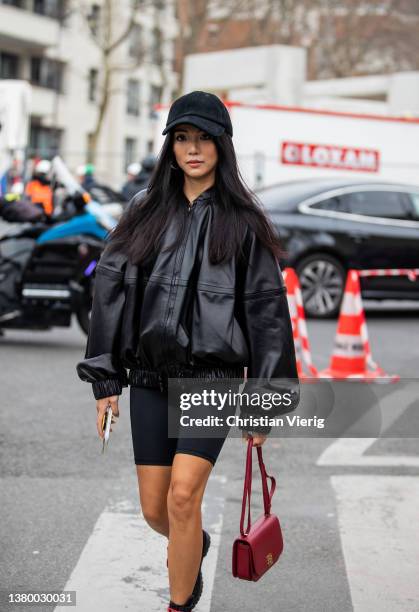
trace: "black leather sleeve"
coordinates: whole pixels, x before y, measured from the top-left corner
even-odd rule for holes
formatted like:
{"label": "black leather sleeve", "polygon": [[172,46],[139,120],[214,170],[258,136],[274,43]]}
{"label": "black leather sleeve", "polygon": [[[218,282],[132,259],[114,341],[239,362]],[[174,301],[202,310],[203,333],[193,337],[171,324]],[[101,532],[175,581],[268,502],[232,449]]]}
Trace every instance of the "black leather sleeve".
{"label": "black leather sleeve", "polygon": [[109,244],[107,244],[96,266],[91,316],[84,360],[78,363],[76,367],[77,373],[81,380],[91,383],[94,396],[98,399],[122,393],[122,387],[127,386],[127,374],[126,370],[119,361],[119,346],[122,315],[125,301],[124,280],[124,273],[127,261],[126,256],[119,252],[109,253]]}
{"label": "black leather sleeve", "polygon": [[[277,395],[277,405],[263,408],[259,405],[241,405],[241,417],[252,415],[256,417],[264,415],[271,417],[293,411],[298,405],[300,394],[292,327],[286,294],[286,288],[278,261],[268,249],[262,244],[253,231],[249,230],[250,234],[247,241],[247,266],[244,273],[242,296],[242,322],[249,349],[249,360],[247,374],[248,379],[244,388],[245,393],[259,395],[277,393],[282,396],[281,404]],[[270,425],[254,427],[240,427],[240,429],[269,433],[271,429]]]}

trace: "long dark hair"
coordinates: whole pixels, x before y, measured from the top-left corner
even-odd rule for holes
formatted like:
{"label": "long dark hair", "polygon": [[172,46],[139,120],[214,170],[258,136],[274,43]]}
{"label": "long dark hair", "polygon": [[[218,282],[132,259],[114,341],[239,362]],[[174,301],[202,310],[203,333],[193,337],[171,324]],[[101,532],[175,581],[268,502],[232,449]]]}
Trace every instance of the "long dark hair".
{"label": "long dark hair", "polygon": [[[218,264],[230,260],[234,255],[243,256],[243,239],[248,225],[252,228],[263,244],[279,259],[283,254],[279,238],[274,227],[264,211],[258,198],[246,185],[240,173],[231,136],[224,133],[218,137],[212,137],[219,153],[215,176],[215,197],[219,212],[211,229],[209,240],[209,258],[211,264]],[[166,137],[150,180],[146,195],[141,197],[135,196],[109,237],[109,249],[125,252],[131,262],[138,265],[148,260],[158,249],[165,231],[179,206],[186,206],[183,200],[184,173],[177,165],[173,151],[174,130],[170,130]],[[163,250],[176,249],[182,237],[187,215],[179,215],[183,220],[179,225],[179,230],[174,242]]]}

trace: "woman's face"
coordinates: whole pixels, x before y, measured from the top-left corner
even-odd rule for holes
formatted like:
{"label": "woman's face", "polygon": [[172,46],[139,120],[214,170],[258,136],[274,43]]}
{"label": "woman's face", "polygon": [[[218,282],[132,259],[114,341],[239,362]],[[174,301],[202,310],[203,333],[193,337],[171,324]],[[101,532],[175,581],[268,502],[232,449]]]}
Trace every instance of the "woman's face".
{"label": "woman's face", "polygon": [[180,124],[174,128],[173,151],[178,165],[189,178],[205,178],[214,173],[218,158],[217,148],[211,135],[190,124]]}

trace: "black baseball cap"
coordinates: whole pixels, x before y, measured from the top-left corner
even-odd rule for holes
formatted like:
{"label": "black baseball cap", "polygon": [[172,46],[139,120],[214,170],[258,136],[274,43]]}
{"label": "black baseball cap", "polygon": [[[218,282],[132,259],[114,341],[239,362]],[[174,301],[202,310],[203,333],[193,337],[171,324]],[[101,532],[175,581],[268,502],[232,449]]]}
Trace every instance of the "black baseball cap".
{"label": "black baseball cap", "polygon": [[174,101],[170,108],[165,128],[162,133],[164,135],[175,126],[182,123],[188,123],[193,125],[214,136],[218,136],[225,132],[231,136],[233,135],[233,129],[229,113],[226,107],[219,97],[212,93],[201,91],[194,91],[180,97]]}

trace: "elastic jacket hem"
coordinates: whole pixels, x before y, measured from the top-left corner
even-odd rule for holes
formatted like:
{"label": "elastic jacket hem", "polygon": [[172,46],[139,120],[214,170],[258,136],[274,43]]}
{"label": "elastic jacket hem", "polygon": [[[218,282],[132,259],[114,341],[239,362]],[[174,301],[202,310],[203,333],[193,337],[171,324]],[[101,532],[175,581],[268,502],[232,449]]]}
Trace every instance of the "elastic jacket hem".
{"label": "elastic jacket hem", "polygon": [[168,378],[192,378],[204,381],[210,381],[225,378],[244,379],[244,366],[219,367],[209,366],[187,366],[180,364],[168,364],[165,372],[143,368],[131,369],[128,376],[128,381],[131,386],[141,387],[158,388],[162,391],[167,391],[168,385]]}

